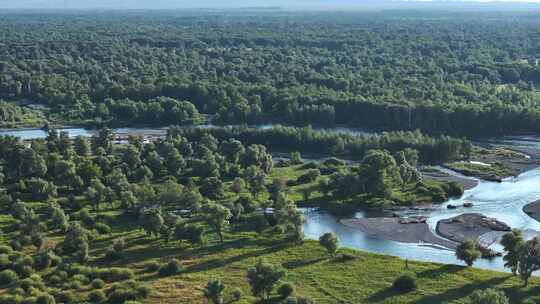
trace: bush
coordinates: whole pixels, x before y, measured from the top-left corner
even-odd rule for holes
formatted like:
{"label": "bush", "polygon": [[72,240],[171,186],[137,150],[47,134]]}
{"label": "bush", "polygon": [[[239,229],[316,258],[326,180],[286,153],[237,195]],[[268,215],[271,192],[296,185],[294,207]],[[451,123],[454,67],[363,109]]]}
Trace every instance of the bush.
{"label": "bush", "polygon": [[21,242],[20,242],[17,240],[12,240],[10,243],[10,245],[13,249],[17,251],[22,249],[22,247]]}
{"label": "bush", "polygon": [[151,261],[151,262],[146,263],[145,267],[146,271],[150,272],[154,272],[159,270],[160,266],[160,264],[159,263],[155,261]]}
{"label": "bush", "polygon": [[241,289],[237,288],[235,288],[232,293],[232,296],[234,301],[238,301],[240,300],[242,296],[242,292]]}
{"label": "bush", "polygon": [[0,254],[0,270],[3,270],[11,267],[12,263],[7,254]]}
{"label": "bush", "polygon": [[96,290],[91,292],[88,294],[88,301],[91,303],[100,303],[105,301],[107,297],[106,296],[104,292],[100,290]]}
{"label": "bush", "polygon": [[483,290],[477,290],[471,294],[470,299],[470,304],[510,304],[509,299],[505,296],[504,292],[491,289],[487,289]]}
{"label": "bush", "polygon": [[278,289],[277,291],[280,296],[284,299],[288,297],[293,295],[295,290],[294,286],[290,283],[283,283]]}
{"label": "bush", "polygon": [[6,285],[11,284],[16,282],[19,278],[18,274],[12,270],[5,270],[1,272],[0,273],[0,285]]}
{"label": "bush", "polygon": [[36,304],[55,304],[56,302],[55,298],[52,296],[48,294],[42,294],[36,298]]}
{"label": "bush", "polygon": [[408,274],[405,274],[400,276],[394,281],[393,286],[394,289],[400,292],[409,292],[415,290],[417,287],[416,280],[412,275]]}
{"label": "bush", "polygon": [[286,298],[283,302],[285,304],[297,304],[298,302],[296,297],[290,297]]}
{"label": "bush", "polygon": [[72,280],[80,282],[83,284],[87,284],[89,281],[88,277],[86,275],[82,274],[77,274],[72,277]]}
{"label": "bush", "polygon": [[52,275],[48,278],[48,282],[53,285],[57,285],[61,283],[63,280],[57,275]]}
{"label": "bush", "polygon": [[105,256],[105,260],[110,261],[114,261],[119,260],[123,258],[123,256],[122,252],[119,252],[113,249],[114,248],[110,248],[106,251]]}
{"label": "bush", "polygon": [[309,298],[301,297],[299,298],[297,298],[297,304],[315,304],[315,301]]}
{"label": "bush", "polygon": [[45,269],[51,267],[52,263],[53,263],[52,254],[48,252],[44,251],[40,251],[34,258],[34,265],[36,265],[37,269]]}
{"label": "bush", "polygon": [[94,279],[91,283],[92,288],[95,289],[100,289],[104,287],[105,286],[105,282],[101,279]]}
{"label": "bush", "polygon": [[321,174],[319,170],[317,169],[310,169],[304,174],[298,177],[297,182],[297,184],[301,184],[310,183],[316,180]]}
{"label": "bush", "polygon": [[94,227],[96,231],[100,234],[109,234],[111,233],[111,229],[107,224],[101,223],[96,223]]}
{"label": "bush", "polygon": [[0,245],[0,254],[8,254],[8,255],[12,253],[13,249],[9,246],[4,245]]}
{"label": "bush", "polygon": [[15,268],[18,275],[23,278],[26,278],[33,274],[34,272],[33,268],[31,266],[27,266],[22,264],[18,264]]}
{"label": "bush", "polygon": [[177,274],[181,271],[181,265],[180,261],[176,259],[172,259],[166,264],[161,266],[159,270],[159,275],[162,276],[169,276]]}
{"label": "bush", "polygon": [[460,197],[464,192],[464,188],[461,184],[454,181],[452,181],[447,184],[445,184],[445,190],[447,194],[448,197]]}
{"label": "bush", "polygon": [[76,296],[73,292],[69,291],[64,291],[55,295],[56,302],[63,303],[69,303],[69,304],[73,303],[77,303],[79,302]]}

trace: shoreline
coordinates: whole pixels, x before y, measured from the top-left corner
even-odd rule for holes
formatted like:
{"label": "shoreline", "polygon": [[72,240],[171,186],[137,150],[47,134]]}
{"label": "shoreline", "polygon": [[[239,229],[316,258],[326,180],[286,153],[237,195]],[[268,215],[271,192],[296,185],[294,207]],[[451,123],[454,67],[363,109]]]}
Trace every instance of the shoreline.
{"label": "shoreline", "polygon": [[522,210],[526,215],[535,220],[539,222],[540,222],[540,200],[538,200],[525,205],[522,209]]}
{"label": "shoreline", "polygon": [[471,189],[475,187],[479,184],[478,180],[472,178],[468,178],[451,175],[445,172],[438,170],[434,171],[419,170],[424,177],[433,179],[438,181],[447,182],[455,182],[461,185],[465,191]]}
{"label": "shoreline", "polygon": [[[478,213],[467,213],[447,219],[440,220],[437,224],[434,233],[429,227],[427,223],[423,222],[415,222],[403,223],[403,218],[391,217],[357,218],[345,219],[338,221],[343,225],[360,231],[374,238],[405,243],[416,244],[420,246],[426,246],[438,249],[454,251],[458,245],[468,239],[479,241],[481,237],[491,233],[500,233],[510,231],[510,227],[504,223]],[[479,244],[487,248],[490,244]],[[491,237],[490,240],[494,242],[496,238]],[[540,211],[540,200],[537,205]]]}
{"label": "shoreline", "polygon": [[440,246],[454,251],[458,244],[458,243],[435,235],[429,228],[428,224],[424,223],[416,223],[402,224],[399,222],[400,218],[388,217],[377,217],[375,218],[357,218],[340,220],[340,223],[350,228],[356,229],[363,232],[372,237],[380,239],[388,240],[405,243],[418,244],[418,245],[435,247]]}

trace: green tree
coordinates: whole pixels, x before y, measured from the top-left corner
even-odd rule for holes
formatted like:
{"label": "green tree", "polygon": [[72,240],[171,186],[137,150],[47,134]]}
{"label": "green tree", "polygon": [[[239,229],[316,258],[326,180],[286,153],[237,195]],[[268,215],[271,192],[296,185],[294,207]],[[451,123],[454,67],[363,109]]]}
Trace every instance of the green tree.
{"label": "green tree", "polygon": [[206,220],[208,224],[214,228],[219,238],[220,242],[223,242],[223,230],[229,225],[229,221],[232,215],[229,209],[219,204],[214,203],[210,202],[203,206],[203,212]]}
{"label": "green tree", "polygon": [[509,267],[514,275],[516,275],[518,268],[520,256],[520,250],[524,243],[523,236],[521,230],[513,229],[511,232],[504,234],[500,242],[503,247],[506,253],[503,258],[505,262],[504,266]]}
{"label": "green tree", "polygon": [[86,137],[81,136],[77,136],[74,140],[74,144],[73,142],[75,152],[80,156],[86,156],[90,153],[91,149],[91,147],[89,142]]}
{"label": "green tree", "polygon": [[162,215],[161,210],[157,208],[151,208],[142,211],[140,218],[141,217],[142,226],[146,233],[150,235],[150,236],[154,235],[154,236],[158,237],[164,224],[164,219]]}
{"label": "green tree", "polygon": [[529,279],[534,271],[540,270],[540,240],[536,237],[527,241],[521,246],[519,246],[519,253],[518,272],[526,287],[528,284]]}
{"label": "green tree", "polygon": [[263,299],[267,299],[270,294],[275,287],[285,275],[285,270],[279,266],[273,265],[263,260],[259,260],[254,266],[248,269],[247,274],[248,281],[251,287],[252,294]]}
{"label": "green tree", "polygon": [[504,292],[488,288],[484,290],[477,290],[472,293],[470,297],[470,304],[510,304],[509,299],[505,296]]}
{"label": "green tree", "polygon": [[218,279],[211,279],[207,284],[204,290],[204,294],[206,298],[210,300],[213,304],[222,304],[223,302],[223,295],[226,287],[221,279],[217,278]]}
{"label": "green tree", "polygon": [[250,166],[245,170],[244,175],[244,180],[247,182],[249,191],[250,191],[253,197],[255,197],[265,189],[265,184],[266,174],[258,167],[254,166]]}
{"label": "green tree", "polygon": [[480,256],[481,255],[474,242],[470,240],[467,240],[462,243],[456,248],[456,255],[457,259],[464,261],[468,266],[472,266],[475,260],[477,260]]}
{"label": "green tree", "polygon": [[324,233],[319,239],[319,244],[327,250],[331,257],[334,257],[338,249],[338,241],[339,243],[337,236],[333,233]]}

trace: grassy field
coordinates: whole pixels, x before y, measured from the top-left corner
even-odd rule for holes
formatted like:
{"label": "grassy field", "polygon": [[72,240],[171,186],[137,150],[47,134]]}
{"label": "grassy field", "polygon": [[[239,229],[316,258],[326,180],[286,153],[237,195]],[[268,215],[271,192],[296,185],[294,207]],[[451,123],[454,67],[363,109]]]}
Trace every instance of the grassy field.
{"label": "grassy field", "polygon": [[[155,242],[137,233],[131,234],[128,238],[131,247],[126,253],[125,259],[114,266],[139,267],[152,260],[163,262],[173,257],[181,260],[185,269],[181,274],[172,277],[160,278],[143,270],[137,271],[137,279],[149,283],[153,292],[144,303],[206,303],[201,290],[210,278],[221,277],[231,289],[238,287],[243,291],[244,296],[239,303],[254,303],[256,299],[250,296],[246,275],[246,270],[262,258],[271,263],[280,264],[287,269],[286,281],[296,285],[298,295],[310,297],[319,303],[466,303],[466,297],[475,290],[489,287],[504,290],[514,303],[536,303],[540,298],[540,280],[534,278],[528,288],[522,288],[522,282],[509,274],[462,267],[419,262],[409,262],[409,270],[405,270],[404,261],[398,258],[350,250],[345,251],[357,258],[344,262],[331,260],[316,241],[307,240],[302,244],[292,244],[284,242],[272,235],[240,232],[229,232],[224,243],[220,244],[215,241],[200,249],[187,248],[173,244],[166,246],[160,242]],[[418,291],[406,294],[396,293],[391,287],[393,280],[399,275],[407,271],[418,277]],[[278,302],[276,295],[271,303]]]}
{"label": "grassy field", "polygon": [[[248,220],[233,225],[225,232],[224,243],[220,242],[212,229],[207,227],[205,245],[193,247],[187,243],[176,241],[167,242],[147,235],[141,228],[134,217],[123,213],[113,206],[107,210],[103,210],[98,214],[93,212],[97,222],[105,223],[110,226],[112,232],[101,235],[93,231],[94,238],[90,242],[90,266],[127,268],[133,270],[136,280],[149,287],[152,293],[143,303],[206,303],[203,294],[204,287],[211,278],[222,278],[228,287],[226,303],[230,303],[231,292],[238,287],[243,295],[239,303],[255,303],[256,299],[251,295],[245,272],[260,259],[282,266],[288,271],[284,281],[294,284],[298,296],[309,297],[320,303],[466,303],[467,296],[476,289],[491,287],[504,290],[514,303],[535,303],[540,300],[540,279],[532,279],[528,288],[522,288],[520,280],[508,274],[463,267],[409,261],[409,269],[405,270],[405,262],[398,258],[345,249],[341,249],[355,258],[348,261],[338,261],[330,258],[317,241],[307,240],[300,244],[285,240],[283,235],[270,228],[260,233],[256,233]],[[408,272],[418,277],[418,290],[405,294],[396,293],[391,287],[395,277]],[[161,265],[174,258],[181,261],[182,271],[174,276],[160,277],[155,270],[147,270],[150,263]],[[269,179],[286,176],[290,181],[307,172],[301,165],[274,169]],[[106,252],[117,238],[123,238],[126,243],[122,258],[113,262],[106,259]],[[289,187],[289,196],[299,204],[303,198],[298,189],[315,186],[315,182]],[[0,238],[5,244],[10,236],[8,227],[14,222],[11,216],[0,216],[0,226],[5,233]],[[77,287],[70,287],[80,299],[85,299],[92,289],[87,282]],[[36,248],[30,245],[24,248],[23,253],[30,256],[36,253]],[[61,235],[49,233],[46,237],[58,243],[62,241]],[[275,292],[267,303],[279,303],[280,299]],[[43,209],[43,203],[30,203],[31,208],[38,210]],[[317,201],[322,200],[322,193],[314,192],[311,199]],[[45,278],[55,270],[49,269],[38,273]],[[396,191],[396,195],[407,195],[407,191]],[[8,288],[0,289],[0,294],[7,292]],[[60,288],[57,284],[50,288]],[[427,185],[434,185],[430,180]],[[230,192],[225,196],[230,199]],[[105,289],[113,284],[108,283]],[[259,199],[264,200],[264,194]]]}

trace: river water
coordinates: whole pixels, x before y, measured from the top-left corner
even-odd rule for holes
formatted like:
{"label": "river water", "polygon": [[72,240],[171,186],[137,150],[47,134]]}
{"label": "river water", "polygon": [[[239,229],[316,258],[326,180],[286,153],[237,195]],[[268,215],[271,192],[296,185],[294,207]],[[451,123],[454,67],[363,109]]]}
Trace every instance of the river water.
{"label": "river water", "polygon": [[[496,218],[506,223],[513,228],[524,229],[530,237],[540,230],[540,223],[525,214],[522,210],[523,206],[540,198],[540,168],[523,173],[515,178],[509,178],[500,183],[482,181],[474,188],[466,191],[461,198],[450,200],[429,211],[417,211],[417,215],[428,216],[428,223],[434,231],[437,221],[456,216],[463,213],[477,212]],[[321,235],[327,232],[333,232],[338,236],[341,246],[396,256],[409,259],[444,263],[461,264],[455,257],[453,251],[432,247],[427,244],[410,244],[374,238],[360,231],[345,226],[339,223],[339,219],[322,211],[306,210],[306,216],[305,233],[307,238],[316,239]],[[524,136],[522,137],[510,137],[494,138],[486,140],[491,143],[508,145],[516,148],[523,147],[540,149],[540,137]],[[0,131],[0,136],[5,135],[17,136],[25,140],[46,137],[46,132],[38,129],[8,130]],[[134,129],[124,128],[113,130],[118,134],[143,134],[164,135],[167,129]],[[491,260],[480,259],[475,263],[475,267],[505,271],[501,257]],[[79,128],[66,128],[58,131],[66,131],[71,136],[91,136],[95,131]],[[370,133],[363,130],[357,129],[338,128],[326,130],[329,132],[344,133],[356,135]],[[471,208],[446,209],[447,204],[461,205],[463,201],[471,202],[475,205]],[[359,217],[366,216],[361,211],[352,216]],[[274,125],[262,125],[258,128],[272,128]],[[209,125],[198,126],[198,128],[209,128],[215,126]]]}

